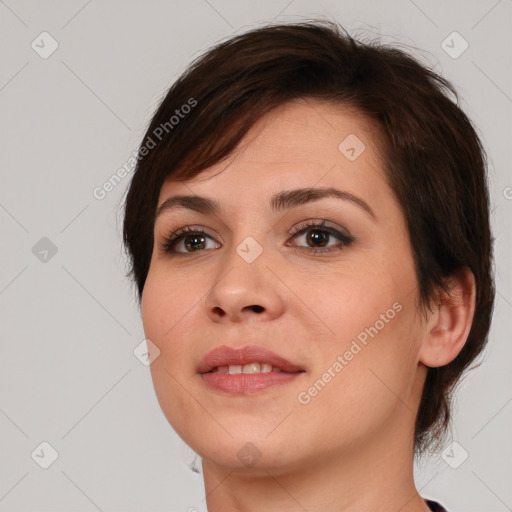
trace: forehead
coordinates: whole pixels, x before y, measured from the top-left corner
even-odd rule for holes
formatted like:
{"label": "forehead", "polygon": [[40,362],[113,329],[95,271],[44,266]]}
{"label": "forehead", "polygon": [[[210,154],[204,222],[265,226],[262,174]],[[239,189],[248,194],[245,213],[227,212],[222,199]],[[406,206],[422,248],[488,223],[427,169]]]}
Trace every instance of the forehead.
{"label": "forehead", "polygon": [[323,161],[328,155],[337,156],[340,151],[339,145],[350,135],[354,136],[370,145],[375,145],[378,137],[378,129],[374,122],[355,109],[347,106],[331,104],[310,99],[298,99],[279,106],[260,119],[251,129],[239,146],[240,151],[246,153],[248,159],[261,162],[276,161],[293,161],[310,160]]}
{"label": "forehead", "polygon": [[309,99],[299,99],[287,103],[272,110],[253,125],[230,156],[225,160],[207,169],[188,181],[173,181],[171,174],[165,181],[160,192],[159,205],[167,198],[176,194],[196,194],[219,198],[220,201],[248,204],[261,201],[278,191],[292,188],[309,187],[337,187],[358,194],[374,195],[386,187],[380,148],[380,131],[374,122],[355,110],[345,106],[330,104]]}

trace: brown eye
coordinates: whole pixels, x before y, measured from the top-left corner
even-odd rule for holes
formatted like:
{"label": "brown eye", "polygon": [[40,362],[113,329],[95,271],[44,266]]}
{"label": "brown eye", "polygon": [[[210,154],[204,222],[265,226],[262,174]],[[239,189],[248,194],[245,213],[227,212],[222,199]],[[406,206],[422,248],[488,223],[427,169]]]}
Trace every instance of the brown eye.
{"label": "brown eye", "polygon": [[213,240],[213,238],[206,234],[204,230],[200,228],[195,228],[187,226],[172,233],[163,241],[161,248],[165,253],[190,254],[192,253],[219,247],[221,245],[214,242],[213,247],[211,243],[208,245],[208,240]]}
{"label": "brown eye", "polygon": [[[296,245],[296,247],[310,252],[330,252],[334,250],[338,250],[348,246],[355,240],[352,237],[345,235],[334,228],[329,226],[325,226],[325,222],[323,221],[319,224],[311,224],[297,228],[292,236],[295,240],[299,239],[304,241],[306,245]],[[322,249],[325,247],[331,247],[328,249]],[[334,243],[329,243],[334,239]],[[336,238],[338,241],[336,244]]]}
{"label": "brown eye", "polygon": [[323,230],[314,229],[316,230],[311,230],[307,232],[306,240],[308,244],[314,244],[319,247],[322,247],[326,245],[328,240],[332,235],[331,233],[327,233]]}

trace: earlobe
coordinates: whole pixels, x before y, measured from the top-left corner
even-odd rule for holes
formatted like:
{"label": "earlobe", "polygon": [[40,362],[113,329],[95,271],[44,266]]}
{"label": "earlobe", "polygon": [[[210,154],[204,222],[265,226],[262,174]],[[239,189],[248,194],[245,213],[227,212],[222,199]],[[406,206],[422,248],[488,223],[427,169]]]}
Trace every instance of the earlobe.
{"label": "earlobe", "polygon": [[474,276],[469,267],[465,267],[447,280],[449,287],[449,293],[442,292],[437,308],[432,312],[425,325],[425,330],[419,355],[419,361],[428,367],[439,367],[450,363],[458,354],[465,344],[471,328],[475,309],[476,289]]}

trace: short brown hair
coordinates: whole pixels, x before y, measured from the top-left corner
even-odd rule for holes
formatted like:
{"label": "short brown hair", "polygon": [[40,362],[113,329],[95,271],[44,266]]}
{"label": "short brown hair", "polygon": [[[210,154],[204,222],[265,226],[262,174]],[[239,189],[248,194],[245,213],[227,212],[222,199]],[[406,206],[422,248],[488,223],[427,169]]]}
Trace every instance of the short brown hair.
{"label": "short brown hair", "polygon": [[[476,284],[476,308],[470,333],[462,350],[452,362],[440,368],[429,368],[416,421],[415,446],[420,453],[430,444],[441,439],[449,426],[451,394],[462,374],[486,346],[492,314],[495,292],[492,265],[493,240],[490,229],[485,151],[471,122],[450,96],[458,102],[457,92],[449,82],[402,50],[388,45],[360,42],[351,37],[337,24],[322,20],[308,20],[301,23],[270,25],[248,31],[218,44],[196,59],[171,87],[152,119],[139,149],[138,161],[125,201],[123,236],[131,266],[128,274],[136,284],[140,302],[152,255],[154,220],[159,194],[165,178],[170,175],[177,181],[190,179],[228,156],[255,122],[272,109],[292,99],[310,98],[353,107],[377,123],[384,139],[383,155],[386,177],[404,212],[412,245],[421,301],[423,308],[437,300],[441,291],[449,291],[444,278],[467,266],[474,273]],[[169,121],[185,104],[192,105],[176,124]]]}

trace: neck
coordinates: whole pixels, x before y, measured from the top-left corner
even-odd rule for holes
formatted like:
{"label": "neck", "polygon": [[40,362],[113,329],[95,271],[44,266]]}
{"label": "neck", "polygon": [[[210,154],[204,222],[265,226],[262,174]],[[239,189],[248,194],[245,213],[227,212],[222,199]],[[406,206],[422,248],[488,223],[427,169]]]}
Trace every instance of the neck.
{"label": "neck", "polygon": [[389,435],[358,446],[353,445],[340,451],[334,451],[315,460],[301,460],[296,467],[245,468],[222,468],[210,461],[203,459],[203,471],[208,512],[289,512],[321,510],[336,512],[374,512],[427,512],[429,508],[416,490],[413,473],[412,438],[404,440]]}

